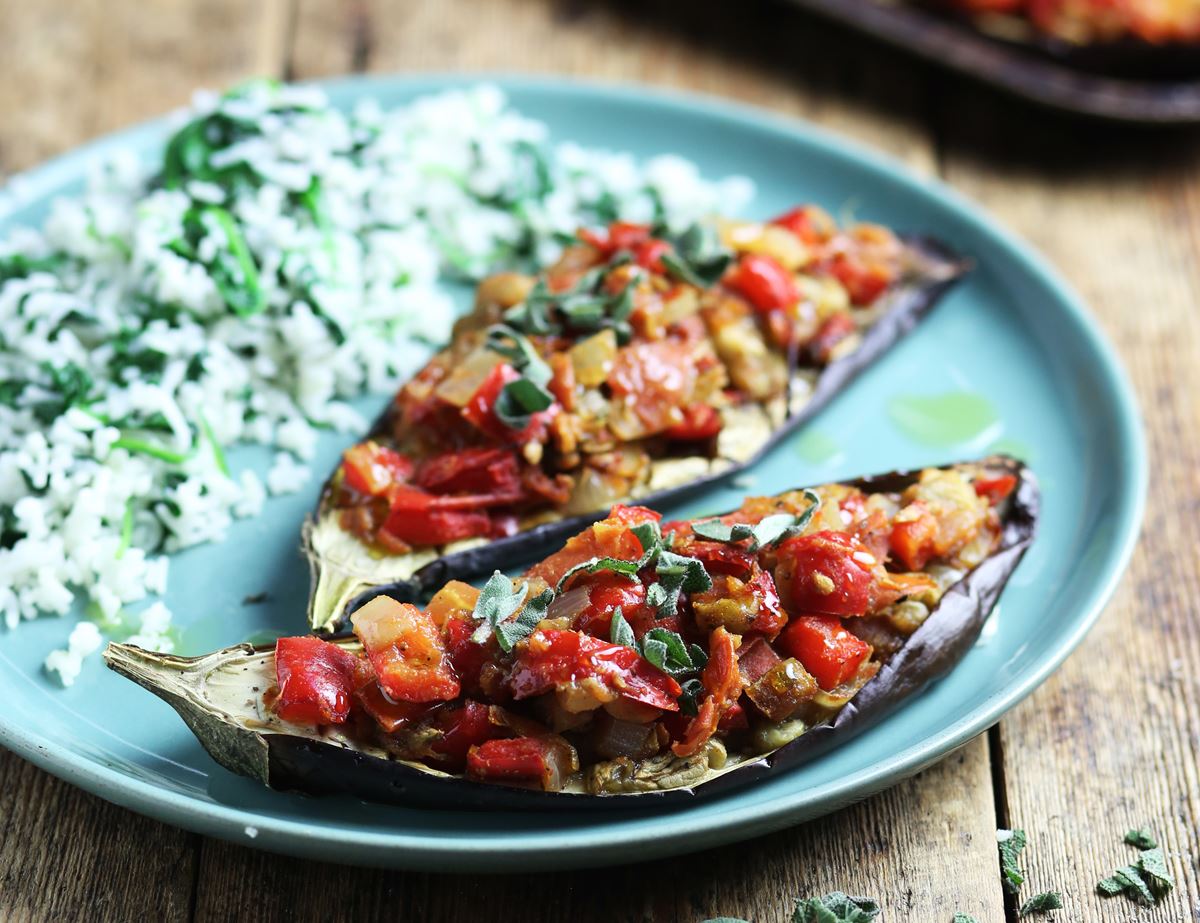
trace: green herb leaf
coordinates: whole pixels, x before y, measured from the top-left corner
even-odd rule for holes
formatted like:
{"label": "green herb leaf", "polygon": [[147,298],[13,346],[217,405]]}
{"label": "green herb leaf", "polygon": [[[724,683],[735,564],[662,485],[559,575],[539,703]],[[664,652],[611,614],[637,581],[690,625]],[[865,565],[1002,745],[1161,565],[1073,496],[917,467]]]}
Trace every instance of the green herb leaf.
{"label": "green herb leaf", "polygon": [[612,644],[617,644],[637,650],[637,640],[620,607],[616,607],[613,612],[610,630],[610,640]]}
{"label": "green herb leaf", "polygon": [[517,642],[528,637],[545,617],[549,605],[554,599],[554,592],[548,589],[526,603],[516,616],[499,622],[495,625],[495,636],[499,645],[504,652],[510,652]]}
{"label": "green herb leaf", "polygon": [[712,588],[712,580],[700,560],[664,550],[658,554],[656,572],[661,576],[682,576],[682,589],[690,593],[703,592]]}
{"label": "green herb leaf", "polygon": [[497,570],[485,584],[473,610],[472,617],[479,623],[471,639],[475,643],[484,644],[499,624],[514,614],[522,605],[528,592],[528,583],[523,583],[515,588],[510,578]]}
{"label": "green herb leaf", "polygon": [[224,235],[226,246],[218,249],[216,256],[208,268],[213,281],[227,306],[238,315],[243,317],[261,313],[266,307],[266,300],[260,284],[257,265],[233,216],[226,210],[217,206],[208,206],[200,211],[204,218]]}
{"label": "green herb leaf", "polygon": [[978,920],[974,917],[968,914],[961,912],[955,912],[952,923],[978,923]]}
{"label": "green herb leaf", "polygon": [[596,557],[572,566],[561,576],[554,590],[560,593],[574,575],[582,572],[593,573],[601,571],[610,571],[632,579],[636,578],[640,566],[639,562],[606,557],[601,558]]}
{"label": "green herb leaf", "polygon": [[820,505],[820,498],[812,490],[805,490],[804,495],[811,505],[798,515],[783,513],[769,515],[754,525],[742,523],[725,524],[717,518],[693,524],[692,531],[702,538],[723,543],[738,543],[749,539],[747,550],[753,553],[772,546],[803,532]]}
{"label": "green herb leaf", "polygon": [[1136,828],[1128,831],[1124,837],[1124,842],[1141,850],[1146,850],[1156,848],[1158,844],[1152,833],[1147,828]]}
{"label": "green herb leaf", "polygon": [[1174,887],[1175,882],[1167,866],[1165,856],[1162,849],[1156,847],[1141,851],[1137,865],[1143,879],[1157,898],[1161,898]]}
{"label": "green herb leaf", "polygon": [[681,683],[682,692],[678,700],[681,711],[685,714],[693,717],[698,715],[699,704],[705,693],[704,687],[698,678],[690,678]]}
{"label": "green herb leaf", "polygon": [[1123,892],[1126,888],[1125,883],[1113,876],[1099,880],[1096,886],[1097,892],[1103,896],[1114,896]]}
{"label": "green herb leaf", "polygon": [[852,897],[842,892],[833,892],[822,897],[803,899],[798,901],[792,917],[792,923],[869,923],[880,914],[880,906],[876,901],[863,897]]}
{"label": "green herb leaf", "polygon": [[1156,902],[1156,897],[1143,878],[1138,868],[1133,865],[1127,865],[1116,870],[1113,874],[1112,878],[1120,882],[1123,886],[1124,892],[1135,901],[1146,906],[1153,906]]}
{"label": "green herb leaf", "polygon": [[548,409],[554,403],[554,397],[545,389],[528,378],[520,378],[505,385],[498,396],[494,406],[495,415],[506,427],[519,431],[528,426],[534,414]]}
{"label": "green herb leaf", "polygon": [[700,288],[709,288],[720,280],[732,259],[733,254],[722,246],[714,229],[707,224],[695,223],[671,241],[675,251],[664,253],[660,259],[670,274],[683,281]]}
{"label": "green herb leaf", "polygon": [[1050,891],[1037,894],[1022,905],[1019,912],[1020,918],[1035,913],[1046,913],[1050,911],[1063,908],[1061,892]]}
{"label": "green herb leaf", "polygon": [[1025,874],[1018,864],[1019,855],[1026,845],[1026,834],[1021,828],[1012,830],[997,830],[997,838],[1001,864],[1002,882],[1004,887],[1009,893],[1017,894],[1025,879]]}

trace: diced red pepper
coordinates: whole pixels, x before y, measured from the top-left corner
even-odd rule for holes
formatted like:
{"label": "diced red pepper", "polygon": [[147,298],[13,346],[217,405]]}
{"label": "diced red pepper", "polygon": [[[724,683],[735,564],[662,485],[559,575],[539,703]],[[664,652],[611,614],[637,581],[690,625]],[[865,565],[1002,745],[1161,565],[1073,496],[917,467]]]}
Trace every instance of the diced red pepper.
{"label": "diced red pepper", "polygon": [[448,701],[457,697],[461,690],[461,685],[452,668],[439,630],[432,617],[411,604],[403,604],[385,596],[378,596],[358,609],[350,616],[354,631],[361,641],[382,688],[392,700],[408,702]]}
{"label": "diced red pepper", "polygon": [[354,692],[364,680],[365,666],[358,657],[336,645],[311,636],[278,638],[275,653],[277,684],[280,692],[273,706],[276,714],[283,720],[312,725],[345,723],[351,712]]}
{"label": "diced red pepper", "polygon": [[993,507],[1008,497],[1016,487],[1017,477],[1012,474],[1002,474],[1000,475],[980,477],[974,481],[974,488],[977,495],[986,498]]}
{"label": "diced red pepper", "polygon": [[856,255],[843,253],[834,257],[829,267],[829,271],[846,289],[853,305],[860,307],[870,306],[882,295],[893,282],[893,272],[885,263],[864,260]]}
{"label": "diced red pepper", "polygon": [[690,348],[685,344],[672,339],[651,342],[639,341],[620,348],[607,377],[607,384],[615,396],[626,398],[642,423],[642,435],[650,435],[667,430],[678,422],[679,408],[689,400],[695,387],[698,372]]}
{"label": "diced red pepper", "polygon": [[487,782],[538,787],[547,791],[558,791],[579,765],[573,748],[560,738],[521,737],[510,739],[491,740],[470,749],[467,758],[467,775],[471,778]]}
{"label": "diced red pepper", "polygon": [[469,509],[479,505],[473,496],[457,498],[437,497],[414,488],[402,487],[393,490],[390,497],[391,504],[388,516],[381,530],[411,545],[439,545],[471,537],[489,535],[492,525],[489,515],[482,509]]}
{"label": "diced red pepper", "polygon": [[390,448],[369,440],[351,447],[343,453],[342,469],[345,486],[368,496],[383,496],[394,484],[406,482],[412,475],[414,467],[412,460]]}
{"label": "diced red pepper", "polygon": [[800,295],[792,275],[773,258],[762,254],[748,254],[742,257],[737,267],[725,281],[726,285],[740,294],[759,311],[765,313],[788,308],[799,300]]}
{"label": "diced red pepper", "polygon": [[513,451],[505,448],[476,447],[437,455],[423,461],[417,470],[414,482],[418,487],[435,494],[455,494],[468,493],[487,499],[479,505],[506,505],[520,500],[523,494],[519,462]]}
{"label": "diced red pepper", "polygon": [[826,235],[817,226],[812,217],[812,210],[808,207],[801,206],[793,209],[772,219],[770,223],[786,228],[810,246],[821,243],[826,239]]}
{"label": "diced red pepper", "polygon": [[579,632],[566,630],[548,630],[534,633],[517,656],[509,681],[514,698],[520,700],[563,686],[594,678],[623,698],[668,711],[676,711],[681,688],[674,679],[651,664],[629,647],[611,644]]}
{"label": "diced red pepper", "polygon": [[848,313],[840,312],[832,315],[824,320],[808,344],[808,349],[813,358],[822,364],[831,361],[833,350],[846,338],[857,332],[857,325],[852,317]]}
{"label": "diced red pepper", "polygon": [[871,610],[879,592],[878,581],[883,567],[857,537],[845,533],[826,530],[788,539],[779,546],[775,574],[776,582],[790,611],[848,616],[862,616]]}
{"label": "diced red pepper", "polygon": [[917,500],[907,505],[894,517],[889,539],[889,548],[910,571],[922,570],[931,558],[937,556],[940,530],[938,520],[922,501]]}
{"label": "diced red pepper", "polygon": [[785,653],[798,659],[824,690],[831,690],[854,677],[862,663],[871,653],[871,646],[847,630],[838,617],[805,615],[792,620],[776,642]]}
{"label": "diced red pepper", "polygon": [[442,737],[431,745],[431,749],[442,758],[438,763],[444,762],[454,769],[460,769],[466,765],[467,755],[471,748],[505,735],[503,730],[491,722],[489,705],[468,699],[459,707],[440,712],[433,725],[442,732]]}
{"label": "diced red pepper", "polygon": [[683,408],[684,420],[668,429],[665,434],[670,439],[682,441],[698,441],[712,438],[719,434],[723,427],[723,420],[718,410],[710,405],[702,403],[694,403]]}

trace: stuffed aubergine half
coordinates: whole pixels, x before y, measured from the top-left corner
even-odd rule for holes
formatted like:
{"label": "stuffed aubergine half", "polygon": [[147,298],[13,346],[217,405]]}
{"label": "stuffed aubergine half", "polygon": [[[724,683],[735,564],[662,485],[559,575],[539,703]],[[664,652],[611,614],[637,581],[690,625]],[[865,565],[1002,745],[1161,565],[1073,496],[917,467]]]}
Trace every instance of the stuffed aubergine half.
{"label": "stuffed aubergine half", "polygon": [[455,576],[482,574],[543,553],[620,502],[660,503],[752,463],[778,437],[814,413],[856,374],[911,328],[963,271],[963,264],[931,241],[899,238],[883,226],[861,224],[840,230],[824,212],[808,206],[766,223],[726,222],[695,226],[679,237],[657,236],[650,226],[616,223],[602,233],[580,232],[580,241],[539,277],[504,273],[481,282],[474,311],[456,325],[452,342],[400,389],[366,439],[345,451],[304,534],[313,576],[309,626],[326,631],[344,624],[347,605],[369,588],[390,584],[397,599],[413,599]]}
{"label": "stuffed aubergine half", "polygon": [[282,637],[273,648],[242,645],[197,658],[181,658],[114,643],[105,654],[108,665],[162,697],[179,712],[217,762],[278,789],[314,793],[346,792],[365,799],[434,807],[639,807],[715,793],[798,764],[862,729],[951,668],[969,649],[1033,536],[1037,512],[1037,484],[1021,464],[999,456],[979,462],[886,475],[746,500],[738,510],[718,518],[667,522],[645,507],[619,506],[514,580],[497,572],[481,588],[450,580],[423,609],[378,595],[352,613],[353,638]]}

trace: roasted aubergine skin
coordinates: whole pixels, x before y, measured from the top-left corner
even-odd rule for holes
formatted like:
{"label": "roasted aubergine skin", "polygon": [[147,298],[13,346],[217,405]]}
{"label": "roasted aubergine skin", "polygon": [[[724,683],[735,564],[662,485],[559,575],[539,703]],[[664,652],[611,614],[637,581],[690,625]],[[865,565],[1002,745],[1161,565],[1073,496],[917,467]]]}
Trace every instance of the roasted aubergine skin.
{"label": "roasted aubergine skin", "polygon": [[[731,742],[748,738],[725,735],[728,747],[715,736],[694,747],[683,747],[639,760],[604,761],[605,779],[590,778],[591,791],[581,782],[596,766],[557,782],[564,790],[550,791],[481,782],[413,760],[410,753],[423,742],[399,734],[366,742],[350,728],[281,720],[274,710],[276,660],[271,649],[242,645],[197,658],[181,658],[113,643],[104,655],[109,666],[163,698],[177,710],[209,752],[221,765],[278,789],[314,794],[347,793],[366,800],[431,808],[496,810],[637,809],[688,803],[760,781],[805,762],[867,728],[952,669],[968,651],[1035,535],[1039,504],[1037,482],[1026,467],[1010,458],[993,457],[969,466],[1006,482],[1005,498],[995,509],[998,528],[978,563],[946,588],[916,628],[883,656],[872,655],[865,680],[835,709],[803,723],[799,731],[782,720],[779,740],[757,736],[752,746]],[[901,471],[845,483],[867,494],[901,494],[923,485],[938,468],[923,472]],[[923,560],[918,544],[893,545],[895,555]],[[777,563],[775,573],[786,599],[795,595]],[[359,641],[348,639],[335,642],[349,651],[358,651]],[[528,733],[518,719],[507,718],[514,734]],[[553,565],[554,556],[529,571],[532,576]],[[769,713],[772,701],[754,698],[753,703]],[[711,632],[709,640],[726,630],[723,625]],[[541,635],[545,622],[529,630]],[[688,604],[696,609],[697,593]]]}
{"label": "roasted aubergine skin", "polygon": [[[897,236],[872,224],[840,230],[810,207],[765,223],[724,223],[721,238],[730,244],[707,285],[687,269],[688,282],[654,260],[627,261],[661,242],[653,238],[612,253],[602,248],[636,226],[613,226],[608,237],[574,247],[540,279],[504,274],[481,283],[475,311],[457,325],[453,342],[401,389],[364,440],[349,450],[324,487],[314,518],[305,527],[304,546],[313,576],[308,617],[313,630],[336,631],[361,595],[381,588],[398,600],[416,599],[453,577],[468,577],[534,558],[621,502],[668,504],[744,469],[811,417],[916,325],[967,269],[964,261],[930,238]],[[545,374],[547,409],[514,418],[501,411],[497,388],[519,387],[533,395],[538,363]],[[788,220],[804,234],[811,224],[827,229],[810,244],[780,223]],[[497,413],[516,427],[498,424]]]}

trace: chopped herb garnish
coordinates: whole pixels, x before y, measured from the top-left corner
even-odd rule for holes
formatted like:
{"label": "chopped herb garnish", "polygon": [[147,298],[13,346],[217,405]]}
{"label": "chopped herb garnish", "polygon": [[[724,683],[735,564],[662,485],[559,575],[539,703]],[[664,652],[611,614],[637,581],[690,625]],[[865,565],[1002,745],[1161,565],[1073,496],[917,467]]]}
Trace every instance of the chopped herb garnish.
{"label": "chopped herb garnish", "polygon": [[1019,867],[1018,862],[1019,855],[1026,845],[1026,834],[1022,829],[1006,830],[997,830],[998,845],[1001,864],[1002,882],[1005,890],[1012,894],[1018,893],[1025,879],[1024,871]]}
{"label": "chopped herb garnish", "polygon": [[1130,829],[1124,836],[1124,842],[1141,850],[1146,850],[1156,848],[1158,844],[1152,833],[1148,830],[1144,828]]}
{"label": "chopped herb garnish", "polygon": [[[1168,868],[1163,850],[1157,846],[1157,841],[1149,831],[1142,829],[1128,831],[1124,838],[1125,843],[1139,847],[1141,851],[1137,862],[1119,868],[1110,875],[1097,883],[1096,892],[1107,897],[1123,894],[1138,903],[1152,907],[1174,887],[1174,880]],[[1140,848],[1143,843],[1155,844],[1147,848]]]}
{"label": "chopped herb garnish", "polygon": [[657,608],[659,618],[667,618],[675,615],[681,590],[691,593],[708,591],[712,586],[712,581],[702,562],[697,559],[679,555],[664,549],[658,552],[656,567],[658,581],[647,589],[647,602]]}
{"label": "chopped herb garnish", "polygon": [[556,592],[560,592],[573,576],[581,572],[594,573],[601,571],[609,571],[635,580],[640,566],[638,562],[606,557],[602,558],[596,557],[574,565],[565,572],[559,580],[556,587]]}
{"label": "chopped herb garnish", "polygon": [[783,513],[767,516],[758,523],[753,525],[744,523],[725,524],[716,518],[693,524],[692,532],[701,538],[724,543],[737,543],[748,540],[747,550],[753,553],[772,546],[803,532],[820,506],[820,497],[811,490],[805,490],[804,495],[811,505],[798,515]]}
{"label": "chopped herb garnish", "polygon": [[42,402],[33,407],[34,415],[45,424],[51,423],[70,408],[87,402],[94,383],[88,371],[74,362],[69,361],[58,367],[46,361],[41,364],[42,371],[50,378],[49,388],[59,393],[56,398]]}
{"label": "chopped herb garnish", "polygon": [[880,906],[876,901],[863,897],[853,897],[841,892],[833,892],[822,897],[802,899],[798,901],[790,923],[869,923],[880,915]]}
{"label": "chopped herb garnish", "polygon": [[637,649],[637,639],[632,629],[625,618],[621,607],[616,607],[613,612],[610,628],[610,641],[614,644]]}
{"label": "chopped herb garnish", "polygon": [[134,512],[132,498],[128,498],[123,512],[119,543],[114,555],[116,559],[120,560],[131,546],[134,521]]}
{"label": "chopped herb garnish", "polygon": [[1061,892],[1050,891],[1040,893],[1031,898],[1022,905],[1018,916],[1023,917],[1037,913],[1046,913],[1050,911],[1063,908]]}
{"label": "chopped herb garnish", "polygon": [[714,229],[705,224],[697,223],[692,225],[681,234],[670,240],[674,249],[661,255],[661,261],[670,274],[683,281],[700,288],[709,288],[720,280],[732,259],[732,253],[722,246]]}
{"label": "chopped herb garnish", "polygon": [[156,458],[171,464],[181,465],[190,458],[191,452],[183,453],[135,438],[121,436],[110,445],[112,449],[123,449],[133,454],[141,454]]}
{"label": "chopped herb garnish", "polygon": [[978,920],[974,917],[968,914],[961,912],[955,912],[952,923],[978,923]]}
{"label": "chopped herb garnish", "polygon": [[526,603],[515,618],[498,622],[495,626],[495,635],[498,643],[503,651],[510,652],[516,643],[532,634],[536,627],[546,616],[547,608],[554,598],[554,592],[548,589]]}
{"label": "chopped herb garnish", "polygon": [[681,684],[681,694],[678,700],[681,712],[692,717],[698,715],[700,701],[705,693],[704,687],[698,678],[685,679]]}
{"label": "chopped herb garnish", "polygon": [[499,642],[501,637],[496,630],[499,624],[508,619],[519,610],[528,593],[528,583],[521,583],[518,588],[513,586],[512,580],[497,570],[484,586],[473,610],[472,616],[479,624],[472,636],[472,641],[479,644],[485,644],[489,635],[495,633]]}
{"label": "chopped herb garnish", "polygon": [[554,397],[545,387],[552,378],[551,370],[526,338],[510,326],[497,324],[487,330],[487,347],[508,359],[521,377],[506,384],[498,396],[494,408],[497,418],[510,429],[521,430],[528,426],[534,414],[548,409],[554,402]]}

